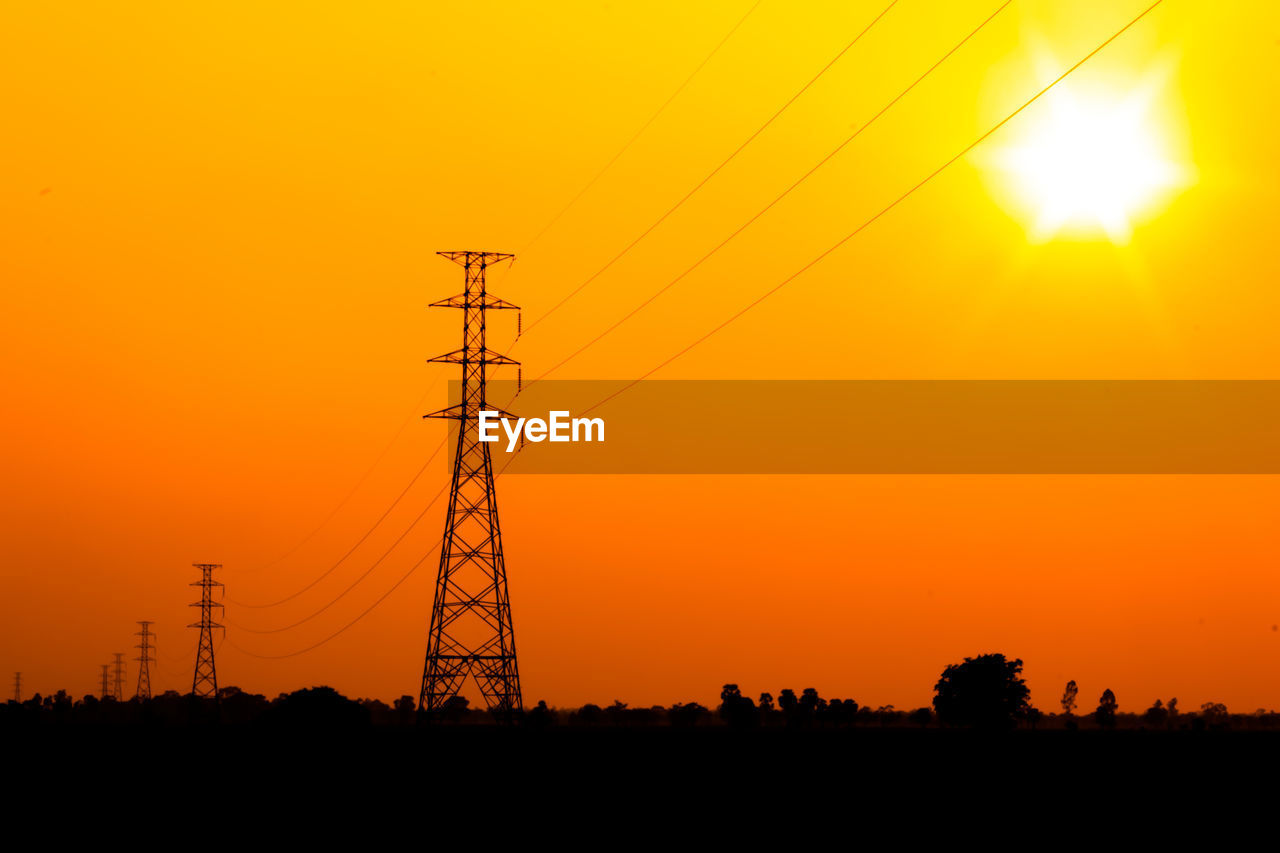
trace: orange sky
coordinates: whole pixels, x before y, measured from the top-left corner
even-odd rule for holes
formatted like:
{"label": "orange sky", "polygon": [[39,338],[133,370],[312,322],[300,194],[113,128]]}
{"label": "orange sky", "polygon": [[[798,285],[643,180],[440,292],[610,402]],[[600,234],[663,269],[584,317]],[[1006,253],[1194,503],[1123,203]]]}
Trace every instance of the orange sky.
{"label": "orange sky", "polygon": [[[461,273],[435,250],[491,249],[521,253],[513,270],[492,275],[491,289],[525,308],[526,326],[605,263],[748,136],[883,8],[885,2],[763,3],[652,126],[544,237],[530,241],[645,122],[752,3],[279,4],[36,6],[7,10],[0,31],[0,79],[7,81],[0,201],[5,458],[0,586],[0,672],[23,671],[27,691],[94,691],[101,663],[132,645],[135,619],[154,619],[162,656],[156,687],[190,689],[193,561],[220,561],[231,598],[253,602],[283,597],[319,575],[369,527],[440,440],[444,426],[415,416],[443,404],[442,372],[424,359],[458,347],[457,314],[423,307],[460,289]],[[526,703],[714,701],[725,680],[752,692],[806,687],[876,705],[924,705],[944,664],[990,650],[1024,658],[1035,704],[1052,710],[1068,677],[1089,703],[1108,686],[1130,711],[1175,694],[1184,708],[1219,700],[1235,711],[1280,707],[1280,585],[1273,517],[1280,487],[1276,477],[516,477],[498,484]],[[1156,68],[1171,69],[1151,121],[1195,179],[1140,220],[1124,246],[1095,234],[1038,240],[987,157],[1036,118],[1036,106],[823,263],[658,375],[668,378],[1278,378],[1280,309],[1276,261],[1277,23],[1273,3],[1202,4],[1168,0],[1068,81],[1082,91],[1130,92]],[[815,256],[950,157],[1149,4],[1017,0],[961,51],[741,238],[557,376],[626,379],[646,371]],[[845,138],[1000,4],[905,0],[672,219],[519,343],[527,378],[552,365],[689,265]],[[347,623],[387,590],[441,533],[439,506],[348,596],[297,629],[263,636],[231,628],[218,656],[220,682],[270,694],[319,683],[386,699],[418,691],[435,564],[431,560],[363,621],[315,651],[279,661],[249,657],[304,649]],[[281,608],[226,611],[236,625],[269,629],[297,621],[336,597],[403,532],[447,476],[440,457],[381,528],[327,580]],[[409,417],[388,453],[329,524],[291,553],[354,486]],[[514,335],[513,316],[491,321],[499,349]]]}

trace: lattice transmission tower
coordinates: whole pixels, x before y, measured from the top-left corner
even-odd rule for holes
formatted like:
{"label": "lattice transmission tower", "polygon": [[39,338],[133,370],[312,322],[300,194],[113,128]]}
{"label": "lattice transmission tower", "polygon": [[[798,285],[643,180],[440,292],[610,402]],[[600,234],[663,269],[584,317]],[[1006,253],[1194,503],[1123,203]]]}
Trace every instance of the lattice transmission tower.
{"label": "lattice transmission tower", "polygon": [[223,608],[222,604],[213,600],[213,589],[223,588],[223,584],[212,579],[213,570],[221,568],[221,564],[192,564],[201,571],[201,579],[189,585],[201,588],[201,601],[193,603],[189,606],[200,608],[200,621],[187,626],[200,629],[194,669],[192,693],[196,696],[216,699],[218,692],[212,631],[216,628],[224,628],[213,620],[212,611],[214,607]]}
{"label": "lattice transmission tower", "polygon": [[134,660],[139,662],[139,667],[137,685],[135,696],[140,699],[151,699],[151,687],[149,669],[149,664],[153,659],[150,654],[154,647],[150,644],[155,635],[151,633],[149,626],[154,623],[145,620],[137,622],[142,629],[134,634],[140,637],[140,643],[135,646],[139,650],[139,654]]}
{"label": "lattice transmission tower", "polygon": [[125,675],[125,665],[123,659],[124,653],[114,653],[112,692],[113,698],[117,701],[123,701],[123,687]]}
{"label": "lattice transmission tower", "polygon": [[110,664],[101,664],[101,699],[105,700],[111,696],[110,683]]}
{"label": "lattice transmission tower", "polygon": [[488,366],[519,364],[486,347],[486,311],[519,308],[486,292],[485,275],[487,266],[515,258],[507,253],[462,251],[437,253],[464,267],[464,291],[460,295],[433,303],[429,306],[462,309],[462,348],[429,361],[462,365],[461,402],[428,416],[458,421],[456,449],[419,703],[420,711],[438,711],[459,692],[469,675],[474,678],[490,710],[506,714],[523,709],[489,443],[478,441],[478,412],[482,409],[497,410],[485,400]]}
{"label": "lattice transmission tower", "polygon": [[13,701],[20,704],[22,700],[22,673],[20,672],[15,672],[14,681],[14,697]]}

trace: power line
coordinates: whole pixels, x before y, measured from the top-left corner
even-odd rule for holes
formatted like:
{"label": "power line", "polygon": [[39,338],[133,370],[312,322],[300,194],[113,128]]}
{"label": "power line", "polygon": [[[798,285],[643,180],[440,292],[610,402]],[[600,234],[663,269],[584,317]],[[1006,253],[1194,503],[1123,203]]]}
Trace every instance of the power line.
{"label": "power line", "polygon": [[623,145],[613,156],[524,246],[517,251],[516,255],[523,254],[540,240],[600,179],[630,148],[665,111],[670,104],[686,89],[693,80],[756,10],[764,0],[757,0],[731,28],[674,91]]}
{"label": "power line", "polygon": [[264,655],[248,651],[239,647],[232,641],[228,641],[238,651],[249,656],[264,659],[281,659],[300,655],[313,650],[337,637],[362,619],[388,597],[431,556],[438,551],[439,547],[438,543],[431,548],[396,583],[356,618],[322,640],[308,647],[289,653],[278,655]]}
{"label": "power line", "polygon": [[[530,329],[566,303],[618,260],[686,202],[754,140],[820,78],[882,18],[896,5],[897,0],[892,0],[876,17],[847,44],[822,68],[794,94],[781,107],[726,158],[708,174],[672,207],[603,267],[558,302],[548,311],[530,325]],[[257,609],[273,607],[290,601],[313,587],[330,574],[356,550],[381,523],[394,508],[425,470],[428,465],[424,465],[401,494],[392,505],[346,554],[331,566],[317,578],[291,595],[273,602],[258,604],[253,604],[232,599],[227,599],[238,606],[253,608]],[[590,183],[594,183],[625,151],[665,108],[709,61],[755,10],[760,4],[761,0],[748,10],[748,11],[677,90],[623,148],[601,171]],[[557,219],[589,188],[590,184],[570,202],[571,203],[554,218]],[[316,532],[321,528],[316,530],[289,552],[291,554]],[[555,219],[534,238],[533,242],[554,223]],[[432,459],[446,443],[442,442],[432,454]],[[328,519],[320,525],[322,527],[330,520]],[[337,512],[336,508],[329,518]],[[351,496],[349,494],[343,503]],[[288,629],[281,627],[281,631]],[[515,346],[515,340],[511,346]],[[403,425],[400,431],[404,431]]]}
{"label": "power line", "polygon": [[676,360],[732,323],[817,264],[860,233],[996,132],[1143,18],[1164,0],[1158,0],[1012,112],[952,157],[859,226],[790,275],[701,336],[637,378],[613,392],[584,411],[584,415],[603,405]]}
{"label": "power line", "polygon": [[897,4],[898,0],[892,0],[884,9],[756,130],[680,199],[600,268],[556,303],[547,311],[531,323],[526,331],[531,330],[570,300],[624,256],[681,207],[708,182],[734,159],[833,66]]}
{"label": "power line", "polygon": [[427,504],[422,511],[409,526],[372,565],[336,597],[304,618],[283,627],[266,630],[252,629],[227,620],[234,627],[240,630],[256,634],[269,634],[280,633],[297,627],[308,622],[328,609],[342,599],[375,570],[382,562],[416,527],[439,498],[443,495],[446,488],[442,488]]}
{"label": "power line", "polygon": [[[261,566],[260,570],[272,568],[295,553],[333,520],[341,509],[346,505],[386,456],[409,424],[416,420],[416,415],[426,401],[439,380],[438,375],[429,385],[422,398],[418,401],[387,444],[348,492],[325,518],[311,531],[286,552],[269,563]],[[239,606],[256,607],[267,607],[275,605],[254,605],[242,604]],[[281,603],[290,599],[283,599]]]}
{"label": "power line", "polygon": [[445,445],[447,439],[439,444],[419,470],[393,502],[365,532],[347,552],[320,575],[305,586],[286,597],[270,603],[256,604],[247,603],[228,598],[231,603],[241,607],[260,609],[274,607],[292,600],[317,585],[349,558],[374,532],[397,506],[427,469],[436,456]]}
{"label": "power line", "polygon": [[[733,322],[808,270],[864,230],[996,132],[1156,8],[1163,0],[1157,1],[1117,31],[1052,82],[963,149],[854,230],[785,279],[702,336],[644,374],[593,405],[587,412],[601,406],[683,355]],[[416,563],[389,589],[360,614],[341,628],[316,643],[302,649],[279,655],[260,655],[240,648],[233,643],[233,647],[245,654],[264,659],[282,659],[307,653],[329,642],[359,622],[403,584],[425,561],[434,551],[434,547]],[[500,478],[517,454],[513,455],[494,478]]]}
{"label": "power line", "polygon": [[686,277],[764,215],[851,143],[971,39],[998,15],[1011,4],[1013,0],[1006,0],[1002,4],[925,71],[871,117],[772,200],[686,269],[637,305],[608,327],[530,382],[531,385],[545,378],[584,352],[637,314]]}
{"label": "power line", "polygon": [[[284,659],[307,653],[326,644],[340,635],[363,619],[384,601],[426,562],[428,558],[439,550],[439,542],[431,548],[394,584],[361,613],[336,631],[310,646],[288,653],[277,655],[266,655],[255,653],[239,647],[233,641],[227,640],[238,652],[261,659]],[[501,477],[519,453],[518,449],[494,476],[495,481]]]}

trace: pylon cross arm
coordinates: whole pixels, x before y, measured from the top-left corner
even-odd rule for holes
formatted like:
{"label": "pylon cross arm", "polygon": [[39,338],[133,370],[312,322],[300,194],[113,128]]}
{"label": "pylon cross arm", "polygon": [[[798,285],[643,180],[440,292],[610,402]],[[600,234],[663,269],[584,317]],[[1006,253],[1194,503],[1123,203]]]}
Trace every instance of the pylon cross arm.
{"label": "pylon cross arm", "polygon": [[464,348],[428,359],[428,363],[452,363],[456,364],[469,363],[483,365],[517,366],[520,362],[488,348],[477,351],[472,348]]}
{"label": "pylon cross arm", "polygon": [[468,302],[467,294],[461,294],[431,303],[427,307],[462,308],[482,308],[488,310],[519,310],[520,306],[487,293],[482,297],[473,295]]}

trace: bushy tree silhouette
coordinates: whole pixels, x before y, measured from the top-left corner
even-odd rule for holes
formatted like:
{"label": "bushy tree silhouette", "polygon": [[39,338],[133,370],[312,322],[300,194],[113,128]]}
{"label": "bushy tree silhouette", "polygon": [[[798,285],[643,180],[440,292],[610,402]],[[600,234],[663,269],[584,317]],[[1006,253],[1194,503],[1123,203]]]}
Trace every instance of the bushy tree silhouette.
{"label": "bushy tree silhouette", "polygon": [[749,697],[743,696],[737,684],[725,684],[722,689],[721,696],[721,703],[717,711],[723,721],[731,727],[740,728],[748,727],[758,723],[759,717],[755,705]]}
{"label": "bushy tree silhouette", "polygon": [[593,703],[587,703],[573,714],[575,721],[585,725],[595,725],[601,723],[604,717],[604,712],[599,706]]}
{"label": "bushy tree silhouette", "polygon": [[1099,704],[1094,713],[1095,721],[1100,728],[1114,728],[1116,720],[1116,712],[1118,704],[1114,694],[1108,687],[1103,693],[1099,700]]}
{"label": "bushy tree silhouette", "polygon": [[1164,706],[1162,700],[1156,699],[1152,706],[1143,713],[1143,722],[1148,725],[1155,727],[1160,727],[1166,725],[1169,715],[1168,711]]}
{"label": "bushy tree silhouette", "polygon": [[1206,726],[1217,729],[1226,727],[1228,720],[1228,710],[1225,704],[1210,702],[1202,703],[1201,710],[1201,716]]}
{"label": "bushy tree silhouette", "polygon": [[1075,680],[1071,680],[1067,682],[1061,701],[1061,705],[1064,711],[1064,715],[1068,717],[1072,716],[1077,704],[1078,688]]}
{"label": "bushy tree silhouette", "polygon": [[691,727],[697,725],[709,716],[709,711],[703,706],[696,702],[691,702],[686,704],[677,703],[672,705],[668,712],[668,717],[671,725],[675,727]]}
{"label": "bushy tree silhouette", "polygon": [[439,714],[441,719],[456,723],[460,722],[469,714],[469,701],[466,697],[459,695],[454,695],[445,700],[441,707]]}
{"label": "bushy tree silhouette", "polygon": [[[346,698],[331,687],[319,686],[295,691],[278,699],[270,705],[271,722],[292,727],[306,726],[313,727],[347,728],[363,726],[369,723],[369,711],[354,701]],[[248,707],[255,707],[258,703],[250,696],[246,695],[245,703],[253,703]],[[264,697],[257,698],[265,709]]]}
{"label": "bushy tree silhouette", "polygon": [[545,728],[554,724],[555,718],[553,713],[544,700],[539,700],[534,708],[530,709],[525,716],[526,724],[532,728],[539,729]]}
{"label": "bushy tree silhouette", "polygon": [[965,659],[963,663],[947,665],[935,687],[934,707],[941,722],[948,725],[987,729],[1003,729],[1012,727],[1029,706],[1029,690],[1021,676],[1023,661],[1019,659],[1007,660],[1003,654],[996,653]]}

